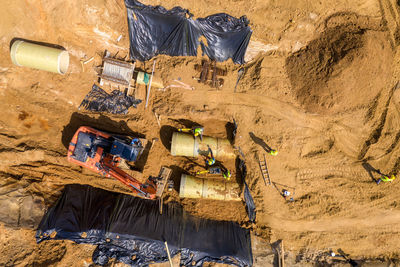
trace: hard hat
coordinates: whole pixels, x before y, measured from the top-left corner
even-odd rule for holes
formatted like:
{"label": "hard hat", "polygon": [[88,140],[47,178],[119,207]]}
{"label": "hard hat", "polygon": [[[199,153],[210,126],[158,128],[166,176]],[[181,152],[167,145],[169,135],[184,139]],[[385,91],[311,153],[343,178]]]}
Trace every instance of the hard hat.
{"label": "hard hat", "polygon": [[212,165],[215,163],[215,158],[211,158],[207,160],[207,164],[211,166]]}
{"label": "hard hat", "polygon": [[274,156],[278,155],[278,151],[273,149],[269,152],[269,154]]}

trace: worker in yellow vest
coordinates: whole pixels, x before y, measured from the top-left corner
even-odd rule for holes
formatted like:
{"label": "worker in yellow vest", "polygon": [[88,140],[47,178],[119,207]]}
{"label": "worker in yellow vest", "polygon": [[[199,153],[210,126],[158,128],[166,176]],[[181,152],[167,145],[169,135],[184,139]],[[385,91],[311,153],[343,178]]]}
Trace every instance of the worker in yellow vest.
{"label": "worker in yellow vest", "polygon": [[378,184],[382,181],[385,182],[392,182],[396,177],[395,175],[391,175],[390,177],[387,175],[382,175],[377,181],[376,183]]}
{"label": "worker in yellow vest", "polygon": [[207,145],[208,147],[208,153],[206,157],[206,167],[209,166],[211,166],[215,164],[216,160],[213,154],[212,150],[209,145]]}
{"label": "worker in yellow vest", "polygon": [[195,126],[191,128],[182,128],[177,130],[180,132],[184,132],[188,133],[191,132],[195,138],[198,137],[200,137],[200,140],[202,140],[204,129],[204,127],[199,126]]}
{"label": "worker in yellow vest", "polygon": [[219,166],[211,167],[206,170],[196,172],[196,175],[207,174],[205,173],[214,174],[221,174],[225,180],[229,181],[231,177],[231,172],[227,169],[221,165]]}
{"label": "worker in yellow vest", "polygon": [[278,151],[273,149],[272,149],[267,153],[269,154],[273,156],[274,156],[278,155]]}

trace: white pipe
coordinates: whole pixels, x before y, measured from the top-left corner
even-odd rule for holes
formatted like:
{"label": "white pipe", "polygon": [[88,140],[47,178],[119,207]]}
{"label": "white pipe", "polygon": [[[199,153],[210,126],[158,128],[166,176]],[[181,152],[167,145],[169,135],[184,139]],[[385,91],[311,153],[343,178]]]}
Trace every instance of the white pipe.
{"label": "white pipe", "polygon": [[150,95],[151,85],[153,77],[155,66],[156,60],[154,60],[152,72],[150,79],[148,90],[146,99],[146,103],[145,108],[147,108],[148,104],[149,97]]}

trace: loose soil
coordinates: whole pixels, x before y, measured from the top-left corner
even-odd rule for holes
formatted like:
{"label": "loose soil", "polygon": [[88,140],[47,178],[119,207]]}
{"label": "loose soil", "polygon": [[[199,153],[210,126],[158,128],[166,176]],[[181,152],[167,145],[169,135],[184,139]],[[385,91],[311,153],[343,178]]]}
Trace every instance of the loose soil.
{"label": "loose soil", "polygon": [[[77,109],[96,79],[96,70],[106,49],[121,59],[126,58],[129,50],[127,18],[123,1],[82,0],[73,1],[5,0],[0,11],[0,98],[2,105],[0,116],[0,266],[90,266],[94,246],[75,244],[69,241],[52,241],[35,244],[34,232],[44,213],[58,198],[65,184],[79,183],[128,194],[129,190],[116,180],[104,178],[67,162],[66,147],[77,128],[84,125],[122,134],[138,135],[149,139],[158,138],[143,164],[143,181],[150,175],[157,175],[161,166],[168,166],[173,169],[174,190],[165,196],[165,201],[179,201],[189,213],[202,217],[219,220],[233,220],[248,228],[264,242],[273,244],[282,239],[292,265],[304,266],[308,263],[335,263],[325,255],[328,250],[342,250],[354,259],[399,259],[400,214],[399,182],[375,184],[378,174],[367,170],[374,168],[389,174],[397,174],[400,167],[400,91],[398,87],[400,60],[398,52],[399,36],[399,7],[396,1],[388,0],[333,1],[218,1],[172,0],[143,2],[154,5],[161,4],[167,8],[180,5],[199,17],[225,12],[237,17],[246,15],[250,21],[253,33],[247,56],[244,75],[234,92],[239,67],[228,61],[217,65],[227,70],[223,87],[217,90],[193,80],[200,75],[194,68],[204,58],[158,56],[156,64],[156,74],[168,86],[176,78],[194,87],[193,91],[176,88],[153,90],[148,109],[141,104],[126,115],[96,114]],[[204,200],[178,199],[180,174],[196,171],[204,160],[170,156],[169,149],[172,132],[177,128],[200,124],[204,126],[206,135],[230,138],[230,129],[233,118],[239,125],[235,143],[244,153],[248,169],[247,180],[257,208],[257,219],[255,225],[248,225],[244,203]],[[14,37],[60,45],[70,51],[71,63],[67,74],[59,75],[12,65],[9,55],[9,46]],[[265,144],[279,151],[277,156],[266,156],[273,185],[264,185],[256,158],[263,155]],[[277,260],[265,245],[255,248],[255,266],[270,266]],[[281,195],[283,189],[292,191],[294,202],[288,202]],[[140,69],[151,72],[153,61],[137,64]],[[82,69],[80,60],[95,59]],[[224,162],[234,171],[235,162]],[[159,128],[154,113],[161,116]]]}

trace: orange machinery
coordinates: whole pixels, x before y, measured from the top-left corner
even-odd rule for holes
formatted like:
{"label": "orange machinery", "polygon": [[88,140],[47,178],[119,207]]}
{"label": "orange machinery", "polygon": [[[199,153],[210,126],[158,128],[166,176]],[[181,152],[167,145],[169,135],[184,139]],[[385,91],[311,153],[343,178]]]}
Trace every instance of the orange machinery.
{"label": "orange machinery", "polygon": [[[157,190],[158,179],[162,181],[162,177],[150,177],[144,185],[117,166],[123,161],[135,162],[139,158],[143,151],[147,140],[139,138],[132,138],[125,136],[115,135],[97,130],[87,126],[82,126],[75,133],[69,145],[68,154],[68,160],[73,163],[80,165],[106,177],[113,177],[121,182],[131,189],[135,194],[141,197],[151,199],[155,199],[159,190]],[[160,184],[164,185],[167,181],[164,181]]]}

